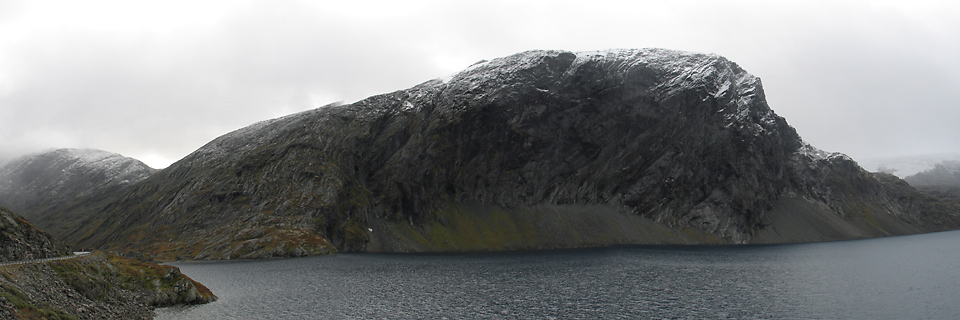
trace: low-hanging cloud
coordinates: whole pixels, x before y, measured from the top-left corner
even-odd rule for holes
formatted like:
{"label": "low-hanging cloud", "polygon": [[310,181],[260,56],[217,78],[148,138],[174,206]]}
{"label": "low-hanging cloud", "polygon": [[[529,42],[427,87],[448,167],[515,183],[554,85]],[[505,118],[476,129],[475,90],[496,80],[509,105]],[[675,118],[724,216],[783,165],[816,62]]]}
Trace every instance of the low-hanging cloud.
{"label": "low-hanging cloud", "polygon": [[183,155],[221,134],[257,121],[319,106],[335,99],[358,99],[374,93],[391,91],[415,84],[409,79],[429,79],[443,74],[424,53],[403,45],[396,36],[373,27],[353,25],[312,8],[294,5],[276,8],[263,3],[228,16],[215,27],[165,36],[119,34],[109,35],[81,30],[31,37],[18,44],[14,55],[5,58],[16,62],[12,84],[0,98],[2,129],[4,149],[14,153],[36,147],[87,146],[120,150],[155,149]]}
{"label": "low-hanging cloud", "polygon": [[[24,21],[58,7],[58,2],[4,2],[0,10],[0,58],[0,159],[52,147],[92,147],[152,160],[156,166],[178,159],[219,135],[255,122],[342,100],[350,102],[367,96],[401,89],[453,72],[474,62],[531,49],[589,50],[616,47],[660,47],[723,54],[763,80],[771,107],[793,124],[807,141],[826,150],[845,152],[857,157],[960,151],[955,143],[960,134],[952,119],[960,119],[960,107],[951,92],[960,85],[960,67],[955,57],[960,56],[960,8],[935,2],[892,3],[816,1],[792,2],[716,1],[632,2],[595,1],[589,4],[562,1],[492,2],[461,4],[435,0],[407,3],[366,1],[323,5],[300,1],[174,2],[171,9],[154,2],[152,8],[111,12],[115,16],[130,15],[113,24],[28,25]],[[161,27],[135,24],[143,19],[169,23]],[[150,11],[166,11],[168,16],[148,17]],[[187,13],[196,20],[176,20]],[[111,10],[109,4],[89,10]]]}

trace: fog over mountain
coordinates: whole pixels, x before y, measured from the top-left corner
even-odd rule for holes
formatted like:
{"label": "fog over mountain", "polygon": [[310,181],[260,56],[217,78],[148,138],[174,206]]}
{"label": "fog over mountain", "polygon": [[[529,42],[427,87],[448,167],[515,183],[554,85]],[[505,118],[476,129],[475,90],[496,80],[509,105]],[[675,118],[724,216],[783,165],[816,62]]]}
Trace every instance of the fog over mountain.
{"label": "fog over mountain", "polygon": [[946,1],[590,1],[495,1],[470,3],[438,1],[362,1],[319,4],[305,1],[194,1],[120,2],[110,1],[14,0],[0,2],[0,161],[51,148],[94,148],[131,156],[157,168],[165,167],[220,135],[259,121],[310,109],[338,101],[348,102],[451,74],[478,61],[533,49],[587,50],[658,47],[724,55],[763,79],[771,104],[810,143],[828,151],[844,152],[856,159],[938,153],[958,153],[960,111],[953,93],[960,83],[960,4]]}
{"label": "fog over mountain", "polygon": [[904,178],[935,168],[936,166],[945,162],[960,161],[960,154],[941,153],[939,154],[925,154],[909,156],[871,157],[863,159],[858,159],[858,163],[866,169],[872,171],[887,172],[898,176]]}

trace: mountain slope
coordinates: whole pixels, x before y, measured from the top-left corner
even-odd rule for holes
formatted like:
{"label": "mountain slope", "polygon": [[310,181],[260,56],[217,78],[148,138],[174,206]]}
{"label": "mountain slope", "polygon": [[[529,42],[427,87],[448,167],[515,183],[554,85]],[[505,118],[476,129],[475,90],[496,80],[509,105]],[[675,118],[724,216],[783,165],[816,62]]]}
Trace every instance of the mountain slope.
{"label": "mountain slope", "polygon": [[721,56],[656,49],[591,52],[532,51],[479,63],[447,80],[436,79],[408,89],[369,98],[350,105],[333,105],[252,125],[216,139],[180,161],[110,198],[103,206],[70,213],[86,219],[60,234],[82,245],[144,251],[159,256],[204,259],[269,257],[343,251],[424,251],[521,249],[583,246],[622,243],[735,243],[795,241],[810,235],[768,231],[793,228],[799,222],[775,217],[804,215],[824,224],[834,218],[857,221],[880,215],[883,223],[858,223],[835,234],[812,236],[819,240],[911,233],[957,227],[956,215],[937,213],[938,225],[922,212],[900,209],[899,199],[882,188],[884,181],[862,170],[846,156],[825,153],[803,143],[793,128],[767,106],[760,80]]}
{"label": "mountain slope", "polygon": [[[152,319],[154,307],[213,302],[218,298],[203,285],[181,274],[176,267],[158,265],[97,252],[86,256],[53,261],[24,263],[0,266],[0,319]],[[33,226],[6,208],[0,207],[0,262],[71,256],[72,252],[65,244]]]}
{"label": "mountain slope", "polygon": [[[99,202],[144,179],[156,171],[137,160],[101,150],[87,149],[58,149],[25,156],[11,161],[0,167],[0,204],[13,210],[48,232],[54,232],[66,221],[72,221],[70,212],[81,211],[86,207],[96,206]],[[47,221],[48,212],[58,213],[55,221]]]}

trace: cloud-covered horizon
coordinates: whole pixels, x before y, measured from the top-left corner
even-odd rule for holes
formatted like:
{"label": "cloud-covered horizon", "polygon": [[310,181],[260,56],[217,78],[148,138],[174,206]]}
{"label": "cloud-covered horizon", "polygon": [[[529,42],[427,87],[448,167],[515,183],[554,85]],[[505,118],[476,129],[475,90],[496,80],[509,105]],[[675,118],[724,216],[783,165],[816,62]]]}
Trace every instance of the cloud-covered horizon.
{"label": "cloud-covered horizon", "polygon": [[351,102],[372,95],[399,90],[458,71],[477,61],[534,49],[588,50],[655,47],[721,54],[762,79],[769,104],[810,143],[824,150],[842,152],[858,158],[935,153],[960,153],[959,104],[953,94],[960,82],[960,5],[947,1],[652,1],[628,2],[498,1],[464,4],[441,1],[394,2],[360,1],[331,4],[291,1],[176,1],[154,2],[104,1],[6,1],[0,7],[0,160],[51,148],[95,148],[131,156],[162,168],[222,134],[260,121],[341,101]]}

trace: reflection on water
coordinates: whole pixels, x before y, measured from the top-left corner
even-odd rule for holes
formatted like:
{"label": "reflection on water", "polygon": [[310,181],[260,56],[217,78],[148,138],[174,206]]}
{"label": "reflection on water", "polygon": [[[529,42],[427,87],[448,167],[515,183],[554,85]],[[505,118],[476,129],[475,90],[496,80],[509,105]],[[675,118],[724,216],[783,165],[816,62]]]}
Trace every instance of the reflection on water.
{"label": "reflection on water", "polygon": [[159,309],[157,319],[184,319],[437,318],[555,318],[559,319],[638,318],[851,318],[880,319],[919,318],[955,318],[960,312],[960,231],[932,234],[856,241],[770,246],[627,247],[539,252],[436,255],[356,254],[263,261],[177,263],[184,273],[210,287],[221,300],[207,305]]}

